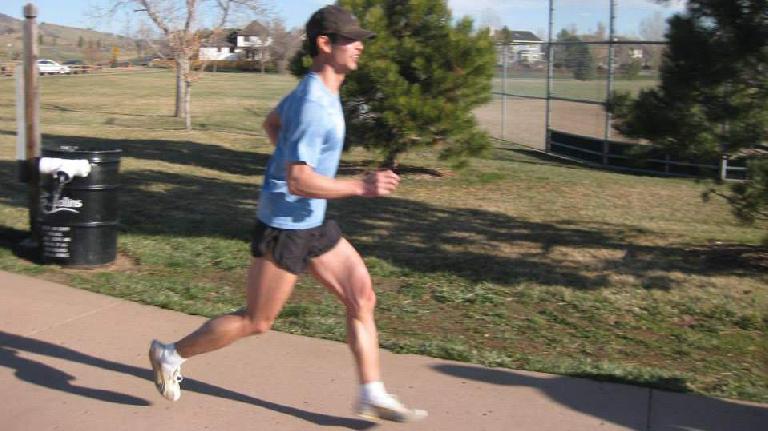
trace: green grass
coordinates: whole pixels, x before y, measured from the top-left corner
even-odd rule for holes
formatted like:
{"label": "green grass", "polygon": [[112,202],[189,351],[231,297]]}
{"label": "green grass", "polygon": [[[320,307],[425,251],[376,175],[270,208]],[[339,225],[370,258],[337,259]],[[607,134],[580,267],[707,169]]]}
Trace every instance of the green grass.
{"label": "green grass", "polygon": [[[365,258],[376,285],[381,344],[388,349],[496,366],[528,369],[764,402],[768,401],[768,252],[762,244],[766,226],[739,225],[722,201],[703,202],[700,196],[706,185],[690,180],[625,175],[558,163],[520,148],[497,148],[466,170],[454,172],[426,151],[411,153],[402,160],[403,181],[395,196],[383,199],[350,199],[331,203],[330,212]],[[164,73],[49,77],[41,80],[44,143],[98,143],[122,147],[120,257],[110,270],[80,271],[52,266],[39,266],[12,255],[10,243],[27,229],[25,186],[15,181],[13,79],[0,81],[0,268],[180,311],[210,316],[240,308],[248,259],[248,238],[265,163],[271,149],[259,127],[266,112],[296,83],[292,78],[249,74],[208,74],[193,87],[194,132],[184,132],[182,122],[172,117],[173,75]],[[343,341],[344,311],[318,284],[304,277],[278,321],[278,330]],[[376,160],[376,156],[356,149],[343,157],[341,175],[356,175]]]}

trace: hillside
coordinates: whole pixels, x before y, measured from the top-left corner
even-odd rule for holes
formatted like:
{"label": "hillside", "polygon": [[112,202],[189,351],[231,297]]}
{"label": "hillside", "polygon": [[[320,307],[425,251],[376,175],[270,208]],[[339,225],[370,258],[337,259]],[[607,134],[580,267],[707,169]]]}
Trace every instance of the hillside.
{"label": "hillside", "polygon": [[[136,56],[135,40],[122,36],[92,30],[47,23],[40,23],[39,27],[40,41],[40,57],[63,61],[71,59],[83,59],[89,62],[101,62],[108,61],[111,57],[112,47],[120,47],[120,59],[129,59]],[[23,45],[22,20],[0,13],[0,61],[6,61],[18,59]]]}

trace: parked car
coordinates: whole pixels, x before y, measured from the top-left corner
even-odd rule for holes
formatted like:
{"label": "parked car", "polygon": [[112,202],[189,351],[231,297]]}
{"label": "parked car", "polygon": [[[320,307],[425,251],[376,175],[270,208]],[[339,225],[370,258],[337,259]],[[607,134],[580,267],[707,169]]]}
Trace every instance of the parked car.
{"label": "parked car", "polygon": [[69,67],[58,63],[55,61],[47,59],[40,59],[36,61],[38,67],[40,75],[51,74],[67,74],[72,72]]}
{"label": "parked car", "polygon": [[138,66],[147,66],[157,57],[151,56],[147,56],[145,57],[137,58],[133,60],[130,61],[133,65]]}

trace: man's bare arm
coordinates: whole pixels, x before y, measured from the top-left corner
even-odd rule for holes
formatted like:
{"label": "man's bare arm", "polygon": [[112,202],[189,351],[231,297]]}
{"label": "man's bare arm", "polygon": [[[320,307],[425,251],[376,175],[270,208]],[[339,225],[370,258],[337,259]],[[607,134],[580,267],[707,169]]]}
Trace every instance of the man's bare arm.
{"label": "man's bare arm", "polygon": [[269,139],[273,146],[277,146],[279,131],[281,127],[281,121],[278,113],[273,109],[268,115],[265,120],[262,126],[267,134]]}
{"label": "man's bare arm", "polygon": [[287,180],[290,193],[299,196],[314,198],[333,199],[356,196],[375,197],[389,195],[396,189],[400,180],[399,176],[389,170],[373,172],[368,173],[361,178],[351,179],[336,179],[317,174],[312,167],[306,164],[295,163],[288,166]]}

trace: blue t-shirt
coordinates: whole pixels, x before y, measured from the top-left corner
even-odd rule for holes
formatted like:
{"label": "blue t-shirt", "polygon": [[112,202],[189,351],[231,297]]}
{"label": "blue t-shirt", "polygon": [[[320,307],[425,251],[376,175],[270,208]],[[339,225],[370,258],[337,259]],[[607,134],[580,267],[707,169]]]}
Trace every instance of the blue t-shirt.
{"label": "blue t-shirt", "polygon": [[280,102],[276,109],[281,122],[276,149],[268,162],[259,202],[258,218],[267,225],[282,229],[307,229],[322,225],[328,202],[324,199],[301,197],[290,193],[286,179],[288,165],[293,162],[303,162],[311,166],[316,173],[333,178],[336,174],[343,146],[345,127],[342,107],[339,96],[330,92],[316,73],[309,73],[293,91]]}

